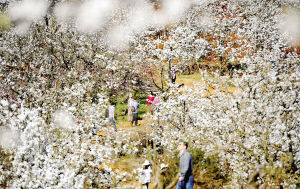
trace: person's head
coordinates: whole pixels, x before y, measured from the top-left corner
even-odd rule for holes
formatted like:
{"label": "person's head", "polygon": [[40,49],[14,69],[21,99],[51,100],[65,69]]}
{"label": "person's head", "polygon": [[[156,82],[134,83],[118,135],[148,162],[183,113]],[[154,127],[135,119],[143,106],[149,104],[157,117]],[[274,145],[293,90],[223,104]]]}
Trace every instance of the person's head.
{"label": "person's head", "polygon": [[168,164],[166,164],[162,163],[160,167],[161,171],[162,172],[166,171],[168,167]]}
{"label": "person's head", "polygon": [[150,91],[150,94],[153,96],[154,95],[152,91]]}
{"label": "person's head", "polygon": [[181,153],[187,149],[188,149],[188,143],[186,141],[180,140],[178,143],[178,145],[177,150]]}
{"label": "person's head", "polygon": [[150,164],[149,160],[145,160],[145,162],[143,164],[144,168],[148,168],[150,165]]}

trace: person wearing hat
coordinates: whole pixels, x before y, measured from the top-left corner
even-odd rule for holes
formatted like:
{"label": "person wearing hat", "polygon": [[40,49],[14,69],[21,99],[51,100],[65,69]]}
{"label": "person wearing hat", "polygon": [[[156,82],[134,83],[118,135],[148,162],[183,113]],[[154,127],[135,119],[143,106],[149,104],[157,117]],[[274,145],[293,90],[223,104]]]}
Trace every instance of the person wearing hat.
{"label": "person wearing hat", "polygon": [[159,168],[156,172],[155,179],[155,183],[153,184],[153,188],[159,189],[163,189],[166,188],[166,183],[165,181],[167,173],[166,172],[168,165],[163,163],[160,166],[160,170]]}
{"label": "person wearing hat", "polygon": [[143,168],[141,174],[140,180],[142,184],[142,189],[148,189],[149,185],[150,182],[151,184],[151,177],[152,171],[149,160],[145,160],[145,162],[143,164],[144,167]]}

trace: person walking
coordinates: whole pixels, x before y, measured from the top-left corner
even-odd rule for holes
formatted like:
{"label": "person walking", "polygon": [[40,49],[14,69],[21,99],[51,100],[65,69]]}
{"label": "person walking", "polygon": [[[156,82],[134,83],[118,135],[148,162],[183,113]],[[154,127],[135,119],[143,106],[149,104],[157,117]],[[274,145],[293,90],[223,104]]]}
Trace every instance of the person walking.
{"label": "person walking", "polygon": [[192,158],[190,154],[187,150],[188,146],[188,143],[183,141],[180,141],[177,149],[179,152],[180,162],[179,166],[180,172],[180,176],[177,185],[176,189],[193,189],[194,182],[193,171],[193,162]]}
{"label": "person walking", "polygon": [[115,133],[116,131],[117,133],[117,129],[116,124],[114,118],[115,111],[115,107],[116,103],[110,103],[112,104],[108,107],[109,117],[109,125],[111,122],[114,126]]}
{"label": "person walking", "polygon": [[137,99],[138,98],[134,97],[134,101],[131,107],[132,115],[132,119],[131,124],[132,126],[134,121],[135,122],[135,126],[139,125],[138,124],[138,114],[139,102],[138,104]]}

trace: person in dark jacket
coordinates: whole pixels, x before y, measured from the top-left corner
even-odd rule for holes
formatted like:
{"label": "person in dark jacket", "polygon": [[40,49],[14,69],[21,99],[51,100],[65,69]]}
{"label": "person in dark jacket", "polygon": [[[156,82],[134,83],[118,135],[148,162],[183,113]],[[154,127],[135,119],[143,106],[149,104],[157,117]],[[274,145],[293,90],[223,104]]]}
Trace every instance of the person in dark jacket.
{"label": "person in dark jacket", "polygon": [[170,71],[170,74],[171,82],[174,84],[176,80],[176,71],[174,67],[172,67]]}
{"label": "person in dark jacket", "polygon": [[193,189],[194,180],[193,173],[193,162],[192,158],[190,154],[187,150],[188,146],[188,143],[183,141],[180,141],[177,149],[179,151],[180,163],[179,165],[180,173],[179,181],[178,181],[176,189]]}

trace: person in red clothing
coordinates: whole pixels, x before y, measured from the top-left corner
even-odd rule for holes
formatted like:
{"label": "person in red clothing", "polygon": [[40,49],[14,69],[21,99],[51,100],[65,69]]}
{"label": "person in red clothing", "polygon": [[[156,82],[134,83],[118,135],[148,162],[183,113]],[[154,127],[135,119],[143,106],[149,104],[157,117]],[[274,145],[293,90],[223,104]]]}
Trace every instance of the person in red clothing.
{"label": "person in red clothing", "polygon": [[146,103],[147,111],[150,112],[152,115],[153,113],[153,103],[155,96],[154,96],[152,91],[151,90],[149,97],[148,95]]}

